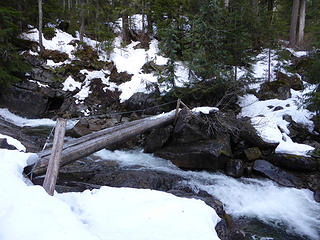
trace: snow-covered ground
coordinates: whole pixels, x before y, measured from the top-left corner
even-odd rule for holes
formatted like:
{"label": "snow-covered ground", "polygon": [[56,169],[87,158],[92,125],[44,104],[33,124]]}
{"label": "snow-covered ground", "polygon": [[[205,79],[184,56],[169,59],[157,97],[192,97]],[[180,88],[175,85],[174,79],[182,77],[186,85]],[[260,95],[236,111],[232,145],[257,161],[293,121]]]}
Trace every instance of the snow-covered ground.
{"label": "snow-covered ground", "polygon": [[[279,144],[275,151],[278,153],[286,153],[307,156],[308,152],[314,150],[314,148],[308,145],[293,142],[289,136],[290,132],[288,128],[289,122],[284,119],[285,115],[290,116],[295,122],[303,125],[312,132],[314,127],[311,119],[314,114],[298,104],[303,99],[305,94],[311,92],[317,86],[304,83],[305,86],[305,90],[297,91],[291,89],[291,98],[284,100],[274,99],[261,101],[251,93],[239,98],[239,104],[242,109],[238,117],[250,117],[253,124],[259,135],[267,142]],[[250,89],[259,90],[261,84],[266,81],[268,68],[268,50],[266,50],[257,56],[258,61],[253,65],[254,76],[258,81],[258,82],[249,86]],[[289,63],[285,61],[279,61],[274,51],[272,51],[271,58],[271,80],[275,80],[275,70],[281,70],[282,72],[286,72],[283,66]],[[304,56],[307,52],[295,52],[291,49],[287,49],[296,56]],[[277,106],[279,110],[275,109]],[[291,73],[286,74],[291,75]]]}
{"label": "snow-covered ground", "polygon": [[[139,48],[135,49],[139,42],[133,42],[124,48],[121,44],[122,40],[121,37],[116,37],[113,43],[114,49],[110,54],[99,48],[99,60],[106,61],[113,61],[119,73],[122,72],[126,72],[133,75],[130,81],[117,85],[109,81],[109,77],[104,77],[107,74],[105,70],[90,72],[85,69],[81,71],[86,71],[87,77],[83,83],[77,82],[70,76],[68,76],[63,84],[64,86],[63,90],[68,91],[72,91],[76,88],[80,88],[80,92],[75,96],[75,100],[78,103],[88,97],[90,93],[90,81],[95,77],[89,77],[94,75],[96,77],[101,79],[106,86],[105,89],[113,91],[117,89],[121,92],[120,101],[123,102],[131,97],[135,93],[140,92],[149,93],[153,91],[152,84],[158,84],[158,75],[151,73],[143,73],[142,68],[145,63],[152,61],[159,66],[167,65],[168,59],[159,54],[158,41],[154,39],[150,42],[149,49],[147,50]],[[56,50],[62,53],[66,53],[70,59],[63,62],[54,63],[51,59],[47,60],[47,66],[54,68],[61,66],[64,64],[71,64],[70,60],[76,59],[74,54],[76,47],[70,44],[72,41],[79,40],[79,36],[75,37],[58,29],[55,29],[56,33],[55,37],[50,40],[46,40],[43,36],[43,44],[46,50]],[[175,73],[176,77],[175,82],[175,86],[183,86],[184,83],[188,82],[189,76],[189,69],[181,62],[177,62],[175,65]],[[20,37],[37,42],[39,34],[37,29],[32,29],[27,33],[23,33]],[[83,41],[96,50],[100,43],[94,40],[85,37]],[[164,93],[170,90],[172,86],[166,83],[159,84],[160,92]],[[137,15],[132,17],[134,25],[141,28],[141,17]],[[32,55],[37,55],[37,53],[31,52]]]}
{"label": "snow-covered ground", "polygon": [[147,239],[170,240],[192,240],[196,239],[203,240],[210,240],[219,239],[215,231],[215,226],[220,220],[215,211],[200,200],[179,198],[167,193],[144,189],[117,188],[103,187],[99,190],[85,191],[81,193],[73,193],[55,194],[53,197],[49,196],[41,186],[34,186],[22,176],[23,168],[34,161],[35,155],[14,150],[8,150],[0,149],[0,163],[1,167],[0,182],[0,240],[18,240],[22,239],[31,240],[54,240],[58,239],[99,240],[129,239],[136,240]]}

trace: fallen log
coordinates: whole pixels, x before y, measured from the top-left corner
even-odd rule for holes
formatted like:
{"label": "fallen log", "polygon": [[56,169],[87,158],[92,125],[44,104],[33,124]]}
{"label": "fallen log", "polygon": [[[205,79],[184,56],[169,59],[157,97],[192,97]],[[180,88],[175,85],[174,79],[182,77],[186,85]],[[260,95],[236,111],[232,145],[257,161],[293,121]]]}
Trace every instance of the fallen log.
{"label": "fallen log", "polygon": [[[175,115],[175,111],[171,111],[171,112],[164,114],[147,118],[140,120],[135,121],[114,127],[110,129],[105,129],[97,132],[93,134],[89,137],[84,136],[83,139],[76,139],[75,142],[71,142],[62,150],[61,157],[60,166],[63,166],[75,161],[76,160],[89,155],[93,153],[103,149],[116,143],[120,142],[149,130],[153,128],[168,124],[174,121]],[[44,155],[40,153],[38,156],[40,158],[37,164],[33,170],[33,175],[37,176],[45,173],[48,165],[50,155]],[[31,170],[34,166],[29,166],[26,170],[27,172]]]}
{"label": "fallen log", "polygon": [[[145,119],[142,119],[130,122],[108,128],[95,132],[89,134],[73,140],[65,143],[63,147],[63,151],[64,150],[70,147],[86,142],[95,138],[109,134],[113,132],[118,131],[127,127],[135,125],[141,122],[145,121]],[[41,158],[43,158],[50,155],[51,153],[51,149],[47,149],[37,154]]]}

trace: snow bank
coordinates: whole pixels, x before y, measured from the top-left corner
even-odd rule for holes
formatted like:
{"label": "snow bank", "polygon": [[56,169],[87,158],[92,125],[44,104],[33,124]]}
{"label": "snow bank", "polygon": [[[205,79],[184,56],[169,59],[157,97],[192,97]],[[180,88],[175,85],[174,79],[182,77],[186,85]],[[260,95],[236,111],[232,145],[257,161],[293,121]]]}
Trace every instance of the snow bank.
{"label": "snow bank", "polygon": [[[253,124],[259,135],[267,142],[279,144],[275,151],[278,153],[286,153],[306,156],[308,152],[314,150],[313,147],[303,144],[299,144],[292,141],[289,136],[290,132],[288,128],[289,122],[284,119],[286,115],[291,117],[296,123],[304,125],[309,131],[313,131],[313,123],[310,119],[313,117],[313,113],[296,104],[302,100],[305,94],[311,92],[315,87],[315,85],[308,86],[308,84],[304,82],[305,90],[301,91],[296,91],[291,88],[291,98],[284,100],[275,99],[260,101],[252,93],[239,98],[239,104],[242,108],[239,117],[250,117]],[[268,54],[269,50],[265,49],[262,53],[257,56],[258,61],[253,65],[254,77],[261,80],[256,83],[249,86],[250,89],[258,90],[263,82],[267,79],[268,63]],[[275,51],[271,50],[271,80],[275,79],[275,71],[280,70],[291,76],[283,67],[291,62],[283,60],[279,60]],[[296,52],[291,49],[287,49],[294,55],[298,57],[306,55],[306,52]]]}
{"label": "snow bank", "polygon": [[36,155],[9,150],[0,149],[0,164],[2,172],[0,176],[0,190],[1,194],[0,201],[0,240],[18,240],[22,239],[31,240],[54,240],[58,239],[99,240],[129,239],[136,240],[147,239],[164,240],[192,240],[196,239],[203,240],[210,240],[219,239],[215,231],[215,226],[220,220],[213,209],[200,200],[179,198],[166,193],[144,189],[117,188],[103,187],[99,190],[87,191],[80,193],[74,193],[56,194],[52,197],[48,195],[42,187],[30,185],[22,176],[23,168],[28,164],[32,164]]}
{"label": "snow bank", "polygon": [[[271,100],[259,101],[254,95],[250,94],[240,97],[239,105],[243,108],[239,116],[242,117],[250,117],[253,125],[259,134],[266,142],[275,143],[280,143],[275,151],[279,153],[289,153],[299,155],[306,156],[309,151],[314,149],[314,148],[304,144],[293,143],[289,136],[290,132],[288,128],[289,124],[284,118],[285,115],[291,116],[294,121],[307,127],[311,132],[313,129],[313,122],[311,121],[312,113],[306,109],[298,108],[296,101],[304,93],[292,90],[292,97],[286,100],[272,99]],[[276,106],[280,108],[280,110],[275,110]]]}
{"label": "snow bank", "polygon": [[[41,119],[28,119],[17,115],[10,112],[8,109],[4,108],[0,108],[0,118],[1,116],[4,120],[13,124],[20,127],[28,127],[47,126],[52,126],[52,127],[56,125],[56,121],[54,121],[50,119],[45,118]],[[66,128],[68,129],[72,129],[74,126],[78,121],[79,120],[69,120],[68,119]]]}
{"label": "snow bank", "polygon": [[26,152],[24,151],[26,151],[26,147],[19,141],[9,136],[5,135],[4,135],[0,133],[0,139],[2,138],[6,139],[8,144],[12,145],[18,149],[20,151]]}
{"label": "snow bank", "polygon": [[[90,81],[94,78],[100,78],[106,86],[104,90],[108,89],[112,91],[116,89],[121,90],[120,102],[123,102],[128,99],[134,94],[138,92],[150,93],[154,90],[153,85],[158,83],[158,76],[152,73],[147,74],[142,72],[142,68],[145,63],[152,61],[158,66],[162,66],[168,64],[168,59],[159,54],[158,41],[154,39],[150,42],[149,49],[147,50],[139,48],[135,48],[140,42],[133,42],[124,48],[121,44],[122,40],[121,37],[116,37],[113,44],[114,48],[109,57],[105,51],[99,49],[99,60],[106,61],[112,60],[116,65],[118,72],[126,72],[133,75],[131,81],[126,82],[119,85],[109,82],[109,78],[104,78],[105,70],[90,72],[84,69],[87,74],[87,80],[80,86],[74,82],[73,83],[69,76],[64,84],[63,90],[68,91],[72,91],[76,88],[80,88],[80,92],[75,96],[78,101],[82,101],[90,95]],[[75,37],[58,29],[55,29],[56,34],[52,40],[46,40],[43,36],[43,44],[46,50],[56,50],[67,54],[72,61],[76,58],[73,53],[77,49],[69,43],[75,40],[79,40],[79,34]],[[175,85],[181,87],[187,82],[189,81],[189,69],[181,62],[177,62],[175,65]],[[23,33],[20,37],[30,40],[38,42],[38,29],[32,29],[27,33]],[[131,16],[133,26],[134,24],[138,29],[142,30],[142,19],[140,14]],[[86,37],[84,37],[84,42],[96,50],[101,44],[101,43]],[[56,63],[49,59],[47,62],[47,66],[54,68],[58,67],[64,64],[70,64],[70,59],[63,62]],[[159,87],[161,93],[169,92],[172,87],[169,83],[162,83]],[[118,23],[121,29],[121,21]]]}
{"label": "snow bank", "polygon": [[[48,50],[55,50],[68,54],[68,55],[70,59],[74,59],[75,58],[72,52],[74,50],[74,46],[70,45],[69,43],[73,40],[77,40],[77,38],[75,38],[71,35],[58,29],[55,29],[55,36],[50,40],[48,40],[43,37],[42,38],[44,48]],[[39,40],[39,32],[37,29],[33,29],[26,33],[22,33],[21,38],[25,39],[38,42]]]}

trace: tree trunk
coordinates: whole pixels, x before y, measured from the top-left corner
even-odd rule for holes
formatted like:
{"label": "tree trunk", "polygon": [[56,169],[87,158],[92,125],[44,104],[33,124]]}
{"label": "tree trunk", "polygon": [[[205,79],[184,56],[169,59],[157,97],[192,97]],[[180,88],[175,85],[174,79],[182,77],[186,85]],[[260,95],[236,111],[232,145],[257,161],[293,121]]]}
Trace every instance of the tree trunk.
{"label": "tree trunk", "polygon": [[71,1],[72,0],[68,0],[68,10],[70,11],[72,6]]}
{"label": "tree trunk", "polygon": [[252,4],[253,12],[255,15],[258,15],[259,11],[258,2],[258,0],[252,0]]}
{"label": "tree trunk", "polygon": [[129,19],[127,11],[125,8],[127,7],[128,3],[128,1],[126,0],[122,0],[122,5],[123,3],[124,9],[122,11],[122,39],[125,44],[129,44],[130,43],[130,39],[129,24]]}
{"label": "tree trunk", "polygon": [[83,42],[84,29],[85,19],[85,15],[84,17],[85,13],[84,4],[84,0],[82,0],[81,3],[81,23],[79,33],[80,42]]}
{"label": "tree trunk", "polygon": [[300,9],[299,24],[298,39],[297,43],[300,47],[302,45],[304,36],[305,21],[306,13],[306,0],[301,0]]}
{"label": "tree trunk", "polygon": [[142,32],[144,35],[145,31],[145,5],[143,0],[142,2]]}
{"label": "tree trunk", "polygon": [[147,15],[147,30],[149,35],[152,35],[153,33],[153,27],[152,24],[153,26],[153,21],[151,15]]}
{"label": "tree trunk", "polygon": [[270,82],[271,78],[271,50],[269,47],[268,56],[268,82]]}
{"label": "tree trunk", "polygon": [[44,51],[44,49],[42,39],[42,29],[43,21],[42,4],[42,0],[38,0],[38,4],[39,18],[39,43],[40,51],[40,55],[43,55]]}
{"label": "tree trunk", "polygon": [[289,43],[289,47],[294,47],[296,45],[296,41],[297,23],[298,18],[299,6],[300,0],[293,0],[292,12],[291,17],[290,35]]}
{"label": "tree trunk", "polygon": [[235,81],[237,81],[237,76],[238,78],[237,74],[238,76],[237,71],[237,66],[235,66],[234,69]]}

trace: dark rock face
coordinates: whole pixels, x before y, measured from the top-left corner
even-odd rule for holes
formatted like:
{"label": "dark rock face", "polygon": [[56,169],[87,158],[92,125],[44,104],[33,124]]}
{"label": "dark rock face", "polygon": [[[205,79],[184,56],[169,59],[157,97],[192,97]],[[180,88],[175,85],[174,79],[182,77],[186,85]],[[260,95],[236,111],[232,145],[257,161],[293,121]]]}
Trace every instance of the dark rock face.
{"label": "dark rock face", "polygon": [[145,141],[144,148],[144,152],[148,153],[152,153],[162,148],[168,140],[170,136],[173,129],[173,127],[171,126],[167,126],[169,127],[160,128],[152,130]]}
{"label": "dark rock face", "polygon": [[7,139],[5,138],[0,138],[0,148],[5,149],[12,150],[16,150],[16,147],[12,145],[8,144]]}
{"label": "dark rock face", "polygon": [[0,99],[1,105],[6,107],[13,111],[17,111],[25,116],[34,117],[40,116],[45,113],[48,103],[48,98],[41,93],[30,89],[26,89],[18,87],[18,85],[14,85],[5,92],[1,91],[0,95]]}
{"label": "dark rock face", "polygon": [[[213,170],[224,169],[227,160],[232,157],[230,138],[229,134],[221,132],[217,133],[213,131],[210,131],[210,124],[203,119],[199,113],[194,113],[184,108],[179,114],[179,116],[173,131],[168,142],[159,150],[155,151],[155,155],[169,160],[179,167],[186,169],[206,169]],[[166,134],[165,137],[161,142],[165,142],[168,138]]]}
{"label": "dark rock face", "polygon": [[228,176],[231,176],[237,178],[242,177],[244,173],[244,167],[243,162],[239,159],[231,159],[227,161],[226,167],[225,171]]}
{"label": "dark rock face", "polygon": [[290,86],[287,82],[285,82],[277,80],[277,81],[270,82],[266,82],[262,84],[260,89],[257,95],[260,101],[261,100],[265,100],[277,98],[278,99],[283,100],[287,99],[291,97]]}
{"label": "dark rock face", "polygon": [[120,105],[120,101],[119,99],[120,93],[118,90],[112,91],[108,90],[104,90],[105,86],[99,78],[96,78],[91,80],[90,87],[91,94],[85,99],[85,103],[91,110],[92,111],[99,114],[100,113],[104,110],[109,109],[107,110],[117,109]]}
{"label": "dark rock face", "polygon": [[274,155],[270,156],[272,163],[276,165],[284,168],[303,172],[304,171],[308,171],[312,172],[317,170],[319,164],[317,159],[313,157],[308,157],[300,156],[289,154],[272,154]]}
{"label": "dark rock face", "polygon": [[320,115],[317,115],[313,117],[312,120],[314,124],[314,130],[320,134]]}
{"label": "dark rock face", "polygon": [[166,147],[154,153],[158,156],[167,159],[171,161],[177,166],[181,168],[188,169],[208,169],[213,170],[224,169],[226,162],[231,156],[231,151],[230,140],[228,135],[223,135],[225,136],[220,136],[215,139],[211,140],[195,142],[191,144],[179,144]]}
{"label": "dark rock face", "polygon": [[318,189],[314,192],[314,198],[316,202],[320,203],[320,188]]}
{"label": "dark rock face", "polygon": [[210,133],[206,130],[208,130],[208,126],[200,116],[199,114],[192,113],[186,109],[182,109],[184,110],[180,111],[179,116],[174,129],[173,136],[173,143],[178,144],[182,144],[191,143],[199,141],[208,140],[210,139]]}
{"label": "dark rock face", "polygon": [[268,162],[264,160],[257,160],[254,162],[253,169],[254,171],[258,172],[263,175],[280,184],[281,185],[289,187],[304,187],[304,185],[302,181],[298,178],[282,170]]}
{"label": "dark rock face", "polygon": [[76,125],[72,128],[71,132],[72,136],[76,137],[80,137],[91,133],[93,132],[89,129],[89,123],[87,119],[83,118],[81,119],[80,119]]}
{"label": "dark rock face", "polygon": [[139,92],[140,93],[136,93],[127,100],[124,102],[124,106],[128,111],[145,110],[141,112],[145,114],[156,114],[160,112],[160,111],[159,107],[153,107],[157,105],[158,105],[158,101],[156,99],[157,94],[155,93],[147,94]]}

